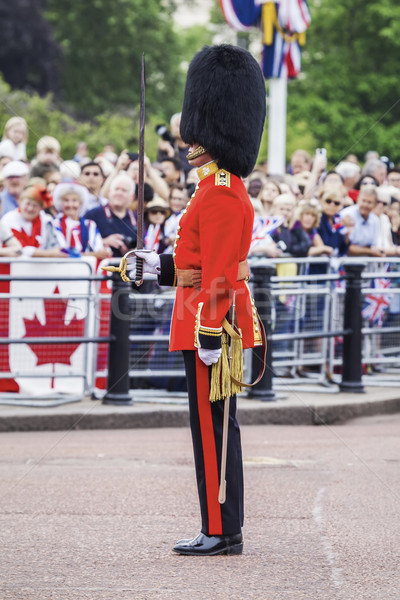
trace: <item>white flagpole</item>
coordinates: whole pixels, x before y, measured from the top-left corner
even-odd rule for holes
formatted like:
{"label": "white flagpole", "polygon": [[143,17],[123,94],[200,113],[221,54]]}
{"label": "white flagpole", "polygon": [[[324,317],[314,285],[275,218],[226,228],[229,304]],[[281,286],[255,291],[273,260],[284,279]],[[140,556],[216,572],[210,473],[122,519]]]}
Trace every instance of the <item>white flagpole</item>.
{"label": "white flagpole", "polygon": [[267,97],[268,107],[268,174],[275,175],[282,175],[285,173],[286,161],[286,130],[287,108],[287,77],[270,78],[268,88],[269,92]]}

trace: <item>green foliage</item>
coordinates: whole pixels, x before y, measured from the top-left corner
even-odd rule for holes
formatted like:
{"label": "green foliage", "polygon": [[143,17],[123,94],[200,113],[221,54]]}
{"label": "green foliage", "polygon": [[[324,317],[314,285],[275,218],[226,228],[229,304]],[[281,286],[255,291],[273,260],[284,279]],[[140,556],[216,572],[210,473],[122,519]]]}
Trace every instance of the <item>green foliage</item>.
{"label": "green foliage", "polygon": [[[105,143],[113,143],[118,152],[125,148],[133,151],[137,151],[139,130],[138,115],[133,112],[129,113],[119,113],[105,112],[90,120],[79,121],[56,105],[51,95],[40,97],[37,93],[30,94],[20,91],[11,91],[10,86],[0,79],[0,96],[2,100],[0,107],[0,132],[4,129],[5,122],[12,116],[17,115],[26,119],[29,127],[29,137],[27,149],[28,158],[33,158],[36,152],[36,144],[39,138],[45,135],[51,135],[58,139],[61,145],[63,159],[69,159],[74,155],[77,142],[86,141],[89,148],[89,153],[93,157],[101,151]],[[153,116],[147,124],[146,133],[146,151],[151,159],[155,161],[157,141],[157,137],[154,131],[154,127],[157,121]]]}
{"label": "green foliage", "polygon": [[362,0],[338,0],[334,3],[324,0],[309,0],[312,22],[307,35],[306,49],[303,53],[302,74],[297,80],[289,82],[288,95],[288,131],[299,123],[307,123],[311,138],[297,146],[313,151],[318,146],[326,146],[332,163],[338,162],[351,152],[357,154],[361,160],[368,150],[375,149],[397,161],[400,157],[398,138],[400,131],[400,102],[398,93],[397,60],[400,44],[400,5],[393,0],[376,0],[369,2]]}
{"label": "green foliage", "polygon": [[175,4],[170,0],[115,0],[111,3],[107,0],[98,0],[72,3],[68,0],[48,0],[47,18],[54,28],[55,36],[61,46],[64,55],[62,72],[63,98],[84,115],[93,116],[112,107],[116,110],[124,106],[138,106],[140,95],[140,74],[142,52],[146,55],[147,107],[150,112],[160,111],[166,117],[176,112],[176,97],[181,95],[184,83],[184,74],[180,68],[179,42],[173,28],[172,14]]}

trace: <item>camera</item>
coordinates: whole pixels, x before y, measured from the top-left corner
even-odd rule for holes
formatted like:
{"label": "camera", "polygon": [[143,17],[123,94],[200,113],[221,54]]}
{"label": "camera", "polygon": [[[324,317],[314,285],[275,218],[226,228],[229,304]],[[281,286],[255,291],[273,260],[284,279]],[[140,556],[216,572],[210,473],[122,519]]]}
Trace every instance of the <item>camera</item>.
{"label": "camera", "polygon": [[127,152],[127,154],[129,158],[131,161],[137,161],[139,156],[137,152]]}
{"label": "camera", "polygon": [[164,141],[168,141],[169,143],[173,145],[174,143],[174,139],[173,137],[166,126],[167,125],[162,124],[156,125],[155,130],[155,131]]}
{"label": "camera", "polygon": [[134,249],[136,246],[136,238],[132,237],[124,237],[123,241],[128,250]]}

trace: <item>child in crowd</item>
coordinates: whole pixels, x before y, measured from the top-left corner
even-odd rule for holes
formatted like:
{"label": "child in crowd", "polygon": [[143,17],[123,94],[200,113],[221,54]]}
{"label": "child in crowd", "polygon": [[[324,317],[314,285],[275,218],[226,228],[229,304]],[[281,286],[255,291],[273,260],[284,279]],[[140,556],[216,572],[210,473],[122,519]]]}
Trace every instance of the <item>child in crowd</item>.
{"label": "child in crowd", "polygon": [[28,127],[26,121],[21,117],[12,117],[6,122],[3,137],[0,146],[0,156],[6,156],[13,160],[25,161],[27,160],[26,153],[26,146],[28,138]]}

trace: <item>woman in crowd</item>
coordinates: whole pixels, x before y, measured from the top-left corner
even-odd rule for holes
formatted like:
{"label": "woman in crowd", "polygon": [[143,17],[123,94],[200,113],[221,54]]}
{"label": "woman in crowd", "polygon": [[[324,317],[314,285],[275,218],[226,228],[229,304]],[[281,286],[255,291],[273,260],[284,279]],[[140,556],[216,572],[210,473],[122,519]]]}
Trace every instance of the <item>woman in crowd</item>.
{"label": "woman in crowd", "polygon": [[261,189],[258,198],[262,203],[264,215],[269,216],[271,215],[272,205],[275,198],[281,194],[281,189],[279,184],[277,180],[272,179],[268,179]]}
{"label": "woman in crowd", "polygon": [[87,256],[94,256],[99,260],[112,256],[111,249],[104,247],[102,239],[95,222],[81,217],[86,211],[88,200],[88,190],[83,186],[74,182],[57,184],[53,194],[53,203],[59,213],[55,219],[54,223],[56,234],[59,244],[64,252],[71,257],[80,257],[83,253]]}
{"label": "woman in crowd", "polygon": [[62,258],[66,256],[61,250],[54,231],[51,216],[44,212],[46,194],[46,190],[45,186],[37,185],[26,188],[22,193],[19,202],[18,208],[8,212],[1,220],[2,233],[3,239],[6,243],[13,238],[17,241],[12,244],[18,247],[25,256],[36,257]]}
{"label": "woman in crowd", "polygon": [[291,230],[292,237],[302,243],[308,237],[308,246],[307,256],[320,256],[324,254],[331,257],[334,248],[325,244],[324,243],[317,229],[320,223],[321,213],[319,207],[319,203],[315,200],[311,200],[309,201],[301,201],[299,204],[297,214],[297,219]]}
{"label": "woman in crowd", "polygon": [[321,198],[322,212],[321,219],[318,228],[318,233],[323,243],[333,249],[332,256],[342,256],[347,254],[348,245],[348,241],[346,233],[346,229],[342,226],[339,213],[344,204],[343,195],[339,188],[335,187],[331,189],[326,189]]}
{"label": "woman in crowd", "polygon": [[173,184],[171,187],[169,197],[169,206],[171,210],[171,214],[165,222],[164,231],[165,229],[165,243],[169,245],[166,250],[167,253],[173,253],[173,248],[178,230],[179,222],[187,202],[187,197],[186,188],[179,184]]}
{"label": "woman in crowd", "polygon": [[390,187],[388,186],[381,186],[377,188],[377,201],[373,211],[379,220],[379,232],[377,246],[380,249],[384,251],[386,256],[400,256],[400,247],[395,245],[394,246],[392,235],[392,227],[390,219],[385,211],[388,211],[391,202]]}
{"label": "woman in crowd", "polygon": [[166,201],[159,197],[156,197],[148,203],[145,210],[144,227],[145,231],[144,240],[144,247],[148,250],[155,250],[158,254],[162,254],[168,245],[165,235],[165,222],[171,212],[169,207]]}

